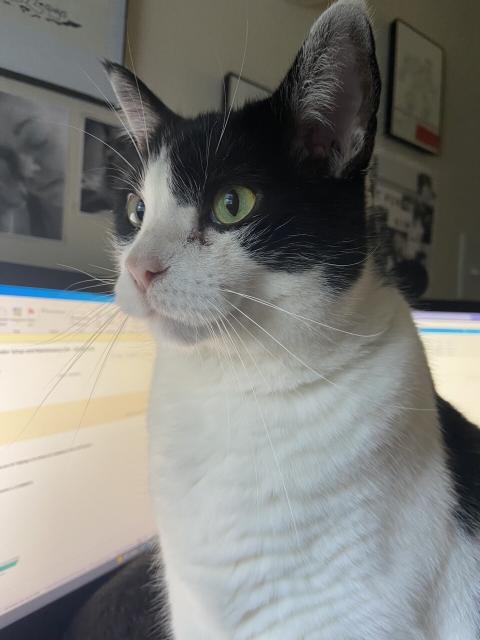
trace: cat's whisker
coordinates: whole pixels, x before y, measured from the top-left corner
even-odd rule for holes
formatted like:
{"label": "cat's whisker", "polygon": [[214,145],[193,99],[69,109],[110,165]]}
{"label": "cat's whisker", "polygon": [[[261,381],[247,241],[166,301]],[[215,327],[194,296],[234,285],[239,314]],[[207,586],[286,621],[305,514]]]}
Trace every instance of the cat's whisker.
{"label": "cat's whisker", "polygon": [[94,283],[78,287],[75,287],[72,291],[81,293],[82,292],[89,291],[97,289],[99,294],[111,295],[111,291],[107,292],[105,290],[108,286],[108,288],[113,289],[114,282],[110,282],[106,283],[102,282],[97,282],[99,283]]}
{"label": "cat's whisker", "polygon": [[[256,527],[258,531],[260,519],[260,489],[256,446],[254,444],[252,451],[255,476],[256,498]],[[227,351],[231,365],[231,369],[236,377],[237,383],[237,387],[240,391],[239,392],[245,399],[245,393],[241,390],[241,386],[237,369],[233,360],[233,357],[228,346],[226,346]],[[223,332],[220,332],[225,343],[225,339],[228,338],[230,343],[233,344],[233,339],[230,335],[224,321],[224,316],[220,313],[220,318],[216,322],[221,322],[223,326]]]}
{"label": "cat's whisker", "polygon": [[[226,342],[228,338],[228,342],[235,348],[235,345],[233,339],[230,334],[224,320],[224,315],[218,311],[219,317],[215,321],[219,330],[219,334],[222,340],[225,345],[225,349],[229,359],[230,365],[230,369],[236,378],[238,391],[245,400],[245,393],[242,389],[239,374],[235,365],[232,352]],[[256,502],[257,524],[257,530],[260,516],[259,482],[257,459],[257,450],[255,446],[253,448],[253,454],[256,485]],[[231,430],[230,415],[228,416],[229,438],[229,444],[231,439]],[[222,327],[219,326],[221,322]]]}
{"label": "cat's whisker", "polygon": [[336,383],[320,373],[305,362],[290,350],[284,345],[274,336],[267,330],[231,302],[227,300],[227,303],[235,309],[248,320],[256,326],[269,337],[284,350],[301,365],[321,379],[333,386],[338,387]]}
{"label": "cat's whisker", "polygon": [[32,414],[20,430],[7,445],[7,448],[19,440],[29,428],[44,405],[46,401],[50,398],[59,385],[77,362],[82,357],[103,331],[113,320],[120,311],[116,309],[94,334],[85,341],[80,349],[57,374],[58,378],[43,397],[40,403],[35,408]]}
{"label": "cat's whisker", "polygon": [[[320,378],[338,388],[341,388],[338,384],[327,378],[311,367],[292,352],[263,327],[231,302],[226,301],[247,319],[257,326],[261,331],[265,333],[290,355],[309,370],[319,376]],[[434,409],[402,406],[398,405],[394,405],[394,408],[405,410],[423,412],[431,412],[436,410]],[[238,322],[239,318],[232,314],[232,317]],[[380,407],[384,405],[378,403]]]}
{"label": "cat's whisker", "polygon": [[125,158],[125,156],[112,146],[103,140],[99,137],[92,134],[84,129],[75,126],[70,124],[48,121],[42,119],[41,122],[55,126],[63,126],[78,131],[102,144],[109,149],[119,157],[132,171],[136,171],[135,167]]}
{"label": "cat's whisker", "polygon": [[251,301],[253,301],[284,313],[289,316],[307,323],[312,323],[331,330],[355,337],[371,339],[378,337],[384,333],[384,330],[373,334],[361,334],[349,331],[336,327],[321,322],[304,316],[299,314],[296,314],[265,300],[246,294],[241,293],[230,289],[221,289],[222,291],[233,294]]}
{"label": "cat's whisker", "polygon": [[87,412],[95,390],[101,375],[104,369],[110,354],[126,324],[128,319],[126,316],[123,320],[102,354],[99,360],[100,365],[99,367],[88,397],[83,410],[77,427],[74,433],[72,444],[72,447],[75,443],[77,434],[81,428],[82,424]]}
{"label": "cat's whisker", "polygon": [[141,163],[145,169],[145,165],[143,157],[134,138],[130,132],[128,128],[127,123],[122,119],[120,115],[121,111],[115,108],[115,107],[102,90],[98,85],[90,76],[85,70],[81,68],[82,71],[87,78],[92,84],[99,92],[102,96],[110,109],[115,115],[121,124],[124,131],[130,140],[132,144],[136,151]]}
{"label": "cat's whisker", "polygon": [[126,186],[134,193],[139,193],[139,188],[137,184],[130,180],[125,179],[121,177],[115,176],[114,179],[117,184],[113,185],[112,189],[116,191],[124,191]]}
{"label": "cat's whisker", "polygon": [[89,278],[77,281],[66,287],[65,291],[74,290],[80,290],[75,288],[78,286],[83,284],[95,282],[96,284],[103,285],[109,285],[115,282],[115,279],[107,279],[95,277],[96,278]]}
{"label": "cat's whisker", "polygon": [[108,169],[112,171],[113,176],[117,175],[124,178],[130,180],[134,184],[133,180],[135,180],[138,188],[140,189],[143,178],[145,171],[143,167],[139,167],[133,174],[128,170],[112,161],[110,161]]}
{"label": "cat's whisker", "polygon": [[[76,271],[83,274],[87,276],[93,280],[100,280],[102,279],[89,272],[78,267],[61,263],[57,263],[57,266],[70,270]],[[108,279],[107,281],[108,285],[110,282]]]}
{"label": "cat's whisker", "polygon": [[275,232],[276,232],[289,224],[295,219],[295,216],[292,216],[284,222],[282,224],[275,228]]}
{"label": "cat's whisker", "polygon": [[51,337],[45,340],[42,340],[35,344],[38,346],[54,342],[62,339],[69,335],[73,335],[83,329],[87,327],[96,320],[101,319],[102,316],[106,315],[106,310],[111,306],[109,302],[106,302],[101,304],[99,308],[96,307],[84,315],[62,332],[56,333]]}
{"label": "cat's whisker", "polygon": [[[284,494],[290,514],[298,546],[300,549],[300,539],[297,524],[292,505],[281,467],[265,417],[259,399],[252,383],[251,388],[265,432],[272,454],[276,468],[281,480]],[[255,358],[245,344],[243,340],[227,316],[223,314],[217,308],[217,312],[225,320],[234,332],[241,345],[252,361],[255,367],[267,386],[268,388],[268,383]],[[233,341],[233,343],[237,351],[238,357],[248,377],[246,366],[237,347]]]}
{"label": "cat's whisker", "polygon": [[112,269],[99,265],[90,263],[88,266],[110,272],[116,274],[118,274],[118,270]]}
{"label": "cat's whisker", "polygon": [[[233,362],[233,358],[226,340],[228,332],[224,333],[218,319],[214,317],[212,312],[212,319],[218,330],[218,337],[221,342],[228,358],[230,368],[237,380],[237,388],[241,389],[238,373]],[[232,430],[231,421],[231,411],[229,394],[224,394],[227,416],[227,426],[228,434],[227,447],[225,459],[227,462],[229,457],[231,448],[231,434]],[[225,369],[223,363],[223,358],[219,357],[219,362],[221,363],[221,367],[225,378]]]}
{"label": "cat's whisker", "polygon": [[[239,323],[243,330],[269,355],[274,359],[278,361],[278,357],[261,341],[259,337],[254,334],[246,325],[245,323],[240,320],[237,315],[236,316],[234,312],[229,315],[235,319],[237,323]],[[283,366],[283,361],[282,364]]]}
{"label": "cat's whisker", "polygon": [[[206,325],[213,343],[216,344],[223,343],[223,347],[230,361],[230,366],[237,378],[238,388],[240,384],[237,371],[235,369],[230,351],[217,321],[211,311],[209,315],[211,319]],[[230,451],[231,435],[231,419],[230,404],[227,393],[225,395],[227,419],[228,437],[227,451],[225,458],[228,459],[228,455]],[[218,350],[217,358],[225,378],[225,373],[224,361],[222,357],[222,352],[223,350],[221,344]],[[219,331],[217,336],[213,328],[212,323],[214,321]],[[197,332],[197,341],[198,339],[198,330]]]}
{"label": "cat's whisker", "polygon": [[214,126],[212,126],[210,130],[210,132],[207,143],[206,152],[206,160],[204,174],[204,179],[202,189],[203,192],[204,190],[207,182],[210,156],[210,152],[211,144],[214,128]]}
{"label": "cat's whisker", "polygon": [[141,91],[140,90],[137,76],[134,64],[133,56],[130,43],[129,35],[127,30],[126,34],[126,38],[129,55],[133,73],[136,85],[138,97],[140,102],[143,120],[144,128],[145,142],[147,150],[147,163],[150,162],[151,157],[150,153],[149,138],[146,121],[145,110]]}
{"label": "cat's whisker", "polygon": [[365,257],[358,261],[346,264],[330,263],[322,261],[321,264],[325,266],[329,266],[337,268],[346,268],[366,263],[375,253],[379,249],[380,245],[378,244],[370,251],[369,251]]}
{"label": "cat's whisker", "polygon": [[[109,315],[105,314],[101,319],[102,324],[83,342],[77,353],[74,354],[60,369],[60,373],[54,375],[47,384],[47,386],[53,383],[59,374],[62,379],[70,370],[72,361],[74,365],[75,363],[90,347],[101,334],[110,324],[121,311],[118,309],[114,309]],[[70,334],[75,336],[78,332]],[[106,316],[106,320],[102,319]],[[61,372],[65,370],[65,374]]]}
{"label": "cat's whisker", "polygon": [[246,19],[245,37],[243,54],[241,66],[231,101],[229,109],[226,115],[216,148],[215,153],[217,153],[224,135],[235,101],[241,78],[242,78],[245,63],[248,44],[249,28],[249,20],[247,14]]}

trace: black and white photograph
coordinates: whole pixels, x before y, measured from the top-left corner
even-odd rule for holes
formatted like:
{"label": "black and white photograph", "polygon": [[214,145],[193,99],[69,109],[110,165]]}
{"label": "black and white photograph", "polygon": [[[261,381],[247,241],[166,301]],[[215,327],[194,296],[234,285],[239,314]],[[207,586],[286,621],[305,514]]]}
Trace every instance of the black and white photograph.
{"label": "black and white photograph", "polygon": [[111,211],[113,207],[113,193],[109,181],[111,174],[112,161],[116,159],[113,148],[118,137],[117,129],[110,125],[91,119],[86,119],[84,127],[84,138],[80,208],[82,213],[91,214],[97,214]]}
{"label": "black and white photograph", "polygon": [[419,165],[415,165],[386,154],[377,154],[372,163],[371,171],[374,221],[377,233],[381,237],[383,267],[387,273],[394,273],[406,291],[416,298],[426,292],[429,280],[429,263],[432,241],[436,202],[436,196],[433,177],[427,169]]}
{"label": "black and white photograph", "polygon": [[53,104],[30,100],[16,95],[0,91],[0,200],[2,204],[0,211],[0,232],[25,235],[58,240],[62,238],[66,165],[66,150],[68,138],[68,111]]}

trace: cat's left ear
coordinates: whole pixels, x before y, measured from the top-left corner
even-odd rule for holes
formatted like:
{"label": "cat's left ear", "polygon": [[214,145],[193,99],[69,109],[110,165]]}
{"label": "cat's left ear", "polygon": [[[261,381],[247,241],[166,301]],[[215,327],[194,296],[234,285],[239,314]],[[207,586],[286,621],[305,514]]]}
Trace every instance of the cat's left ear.
{"label": "cat's left ear", "polygon": [[290,138],[289,142],[298,158],[318,161],[327,174],[338,177],[352,175],[367,169],[373,147],[376,130],[376,118],[379,102],[381,84],[375,52],[375,46],[366,5],[363,0],[338,0],[316,20],[292,67],[272,98],[274,108],[283,120]]}
{"label": "cat's left ear", "polygon": [[160,127],[172,122],[180,117],[175,114],[138,78],[126,68],[118,64],[104,60],[104,66],[117,99],[126,121],[125,123],[129,131],[141,149],[145,149],[149,140]]}

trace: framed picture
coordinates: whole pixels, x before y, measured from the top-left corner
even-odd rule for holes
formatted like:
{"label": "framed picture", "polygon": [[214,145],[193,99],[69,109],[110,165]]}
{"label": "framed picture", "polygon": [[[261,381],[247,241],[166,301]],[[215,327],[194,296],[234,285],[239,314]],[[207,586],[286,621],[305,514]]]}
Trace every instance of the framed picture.
{"label": "framed picture", "polygon": [[19,75],[28,77],[30,82],[48,86],[80,97],[104,102],[114,97],[100,62],[104,58],[120,64],[123,60],[126,18],[126,0],[55,0],[49,3],[36,0],[0,0],[0,55],[1,73],[15,77]]}
{"label": "framed picture", "polygon": [[391,26],[390,66],[387,117],[387,133],[396,138],[433,154],[439,154],[441,146],[441,134],[444,75],[444,53],[442,48],[404,22],[397,19]]}
{"label": "framed picture", "polygon": [[224,102],[226,103],[221,105],[222,108],[230,109],[231,107],[237,109],[241,107],[247,102],[269,97],[271,95],[271,91],[265,87],[240,77],[234,73],[229,73],[225,76],[224,83]]}
{"label": "framed picture", "polygon": [[[87,102],[56,91],[0,75],[0,216],[0,254],[2,261],[52,269],[71,267],[93,273],[101,273],[101,268],[112,268],[108,237],[113,221],[106,174],[109,157],[106,151],[117,123],[115,115],[103,105]],[[116,157],[115,163],[122,169],[122,155]],[[86,140],[97,142],[94,146],[86,145]]]}

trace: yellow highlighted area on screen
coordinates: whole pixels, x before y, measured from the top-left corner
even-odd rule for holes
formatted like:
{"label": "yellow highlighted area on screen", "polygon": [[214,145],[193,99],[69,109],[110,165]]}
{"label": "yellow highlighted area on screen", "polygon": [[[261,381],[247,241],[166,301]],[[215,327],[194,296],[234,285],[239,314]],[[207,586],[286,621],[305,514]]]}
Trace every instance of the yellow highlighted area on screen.
{"label": "yellow highlighted area on screen", "polygon": [[136,392],[101,397],[61,403],[4,412],[0,412],[0,445],[47,436],[63,432],[76,431],[81,428],[119,421],[135,415],[145,413],[147,407],[148,397],[148,392]]}

